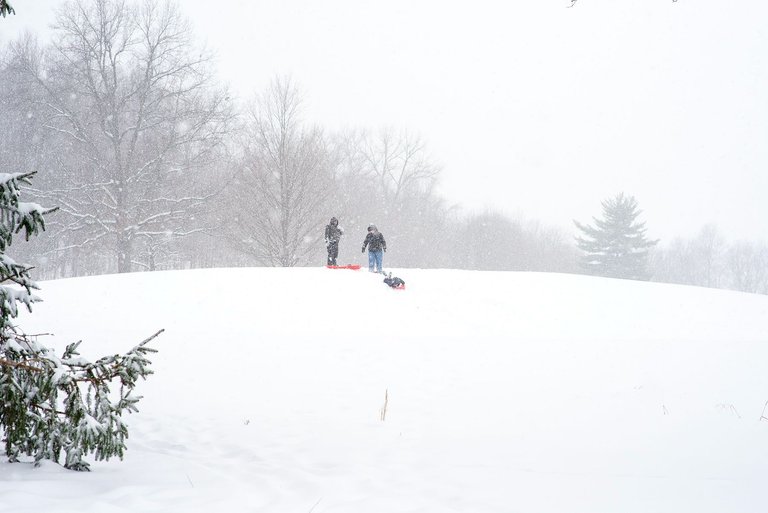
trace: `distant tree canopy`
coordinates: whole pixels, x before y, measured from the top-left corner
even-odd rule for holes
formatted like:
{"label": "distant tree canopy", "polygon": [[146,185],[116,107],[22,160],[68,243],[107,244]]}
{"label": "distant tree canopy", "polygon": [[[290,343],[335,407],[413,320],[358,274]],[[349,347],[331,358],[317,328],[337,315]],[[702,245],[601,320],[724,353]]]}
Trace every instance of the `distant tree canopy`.
{"label": "distant tree canopy", "polygon": [[5,0],[0,0],[0,14],[4,17],[8,14],[15,14],[15,11],[11,5]]}
{"label": "distant tree canopy", "polygon": [[602,202],[603,219],[593,218],[595,226],[581,224],[577,221],[573,222],[584,235],[576,237],[577,246],[583,251],[582,265],[587,273],[600,276],[629,279],[646,280],[650,278],[648,270],[648,250],[657,244],[658,240],[648,240],[645,236],[645,223],[636,221],[642,211],[638,209],[637,200],[632,196],[626,196],[621,193]]}
{"label": "distant tree canopy", "polygon": [[290,77],[279,77],[249,102],[240,101],[220,85],[209,54],[203,50],[177,3],[133,0],[67,0],[57,12],[49,41],[43,43],[28,33],[0,48],[0,169],[41,171],[27,191],[34,202],[61,206],[48,227],[56,236],[37,238],[17,248],[18,256],[30,262],[42,279],[132,271],[254,265],[291,266],[322,265],[326,260],[322,229],[332,215],[338,218],[346,233],[340,244],[340,262],[349,264],[362,257],[359,251],[368,224],[374,223],[387,235],[387,267],[448,268],[524,271],[576,272],[576,249],[569,234],[499,212],[469,213],[440,195],[441,165],[416,130],[396,126],[348,128],[339,132],[310,122],[304,117],[303,93]]}
{"label": "distant tree canopy", "polygon": [[235,179],[232,201],[240,206],[238,214],[228,220],[229,242],[239,251],[264,265],[291,267],[311,262],[319,239],[322,235],[321,224],[327,210],[327,199],[332,192],[331,165],[325,136],[319,127],[305,125],[301,116],[302,99],[298,87],[288,77],[275,79],[266,91],[257,97],[251,105],[245,122],[246,131],[241,168]]}
{"label": "distant tree canopy", "polygon": [[718,288],[724,288],[753,293],[768,294],[768,244],[760,241],[751,241],[739,240],[729,244],[714,224],[706,224],[695,237],[687,238],[678,237],[668,242],[665,247],[654,249],[651,261],[654,281]]}
{"label": "distant tree canopy", "polygon": [[[186,237],[202,229],[189,221],[215,190],[201,178],[207,164],[215,161],[232,116],[227,93],[216,84],[208,54],[198,49],[189,24],[172,2],[129,2],[118,0],[74,0],[58,13],[53,28],[53,42],[42,49],[29,37],[12,43],[0,89],[17,92],[11,105],[0,106],[0,116],[15,117],[10,133],[37,122],[37,140],[46,141],[38,157],[49,160],[37,169],[56,169],[55,173],[41,173],[36,199],[62,206],[57,224],[56,253],[72,255],[73,262],[101,255],[114,261],[117,272],[127,272],[141,268],[152,270],[172,251],[174,239]],[[22,143],[35,142],[34,136]],[[14,163],[22,169],[25,163]]]}

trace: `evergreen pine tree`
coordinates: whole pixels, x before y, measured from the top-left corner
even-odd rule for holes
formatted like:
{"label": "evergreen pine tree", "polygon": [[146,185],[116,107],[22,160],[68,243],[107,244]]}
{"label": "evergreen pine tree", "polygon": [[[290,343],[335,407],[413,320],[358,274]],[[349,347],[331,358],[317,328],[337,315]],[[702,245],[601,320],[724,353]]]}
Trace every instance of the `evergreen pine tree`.
{"label": "evergreen pine tree", "polygon": [[645,236],[645,223],[636,221],[642,211],[638,209],[638,204],[635,198],[621,193],[602,202],[603,219],[593,218],[595,226],[581,224],[577,221],[573,222],[584,235],[576,237],[578,247],[583,251],[582,265],[588,274],[608,277],[641,280],[646,280],[650,278],[648,270],[648,250],[656,244],[659,240],[648,240]]}
{"label": "evergreen pine tree", "polygon": [[123,456],[128,430],[122,419],[122,412],[134,412],[140,397],[132,393],[137,381],[152,373],[147,355],[155,351],[146,344],[161,332],[155,334],[124,355],[107,356],[92,363],[81,357],[77,351],[80,342],[70,344],[60,358],[33,337],[26,336],[12,321],[17,316],[19,303],[29,308],[40,299],[31,292],[39,287],[29,277],[29,267],[16,262],[5,254],[12,241],[13,236],[23,230],[26,239],[44,229],[44,215],[53,211],[36,204],[19,202],[20,185],[28,184],[34,173],[0,174],[0,431],[6,455],[10,461],[17,461],[21,455],[33,457],[36,464],[45,459],[59,462],[63,452],[65,468],[88,471],[88,464],[82,458],[92,452],[98,460]]}

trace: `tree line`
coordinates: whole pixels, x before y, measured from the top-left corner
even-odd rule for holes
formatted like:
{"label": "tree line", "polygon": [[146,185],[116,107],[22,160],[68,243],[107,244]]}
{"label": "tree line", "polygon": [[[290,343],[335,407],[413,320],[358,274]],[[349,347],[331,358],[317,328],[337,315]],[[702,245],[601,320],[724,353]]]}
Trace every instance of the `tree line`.
{"label": "tree line", "polygon": [[3,169],[34,169],[40,171],[32,195],[42,203],[58,205],[61,210],[48,222],[55,236],[33,241],[26,256],[44,278],[118,272],[230,265],[298,266],[323,264],[323,226],[333,214],[348,231],[342,242],[342,258],[352,259],[370,221],[386,231],[393,247],[388,266],[569,270],[574,264],[567,235],[537,224],[512,220],[497,211],[466,215],[435,192],[441,171],[420,135],[401,128],[351,129],[334,134],[303,117],[302,92],[289,77],[278,77],[254,98],[242,102],[218,84],[210,56],[201,48],[175,4],[147,2],[140,5],[117,0],[80,0],[66,4],[57,14],[51,43],[43,45],[29,35],[11,43],[0,55],[0,130],[3,135],[0,164]]}
{"label": "tree line", "polygon": [[697,235],[688,238],[678,237],[654,252],[651,258],[655,281],[728,289],[761,294],[768,294],[768,246],[765,242],[744,240],[730,242],[722,235],[714,224],[705,224]]}
{"label": "tree line", "polygon": [[663,245],[659,245],[660,240],[647,239],[645,223],[639,219],[642,212],[636,199],[621,193],[602,202],[602,217],[594,219],[593,225],[574,222],[581,235],[575,239],[580,250],[580,264],[582,271],[594,275],[626,279],[645,280],[736,290],[753,293],[768,294],[768,247],[765,243],[749,241],[739,241],[729,244],[713,224],[706,224],[696,237],[687,239],[679,237]]}
{"label": "tree line", "polygon": [[[719,272],[717,279],[692,279],[685,259],[705,258],[701,252],[684,252],[682,241],[661,249],[642,238],[634,239],[640,246],[606,259],[616,248],[600,249],[597,234],[608,227],[579,224],[576,245],[571,233],[492,210],[468,213],[436,192],[442,170],[419,134],[401,127],[357,128],[333,132],[304,118],[302,91],[290,77],[276,77],[268,87],[244,101],[219,84],[213,62],[174,3],[109,0],[77,0],[66,3],[57,14],[50,43],[43,44],[29,34],[0,49],[0,171],[38,170],[35,188],[28,190],[36,202],[60,207],[48,222],[52,235],[28,243],[19,256],[34,266],[40,279],[121,272],[229,266],[303,266],[324,264],[323,227],[335,215],[347,232],[340,242],[340,262],[356,260],[368,223],[374,223],[386,234],[390,249],[387,266],[407,267],[566,272],[581,272],[622,278],[651,279],[764,291],[758,269],[763,246],[740,246],[723,253],[711,272]],[[637,270],[616,262],[635,259]]]}

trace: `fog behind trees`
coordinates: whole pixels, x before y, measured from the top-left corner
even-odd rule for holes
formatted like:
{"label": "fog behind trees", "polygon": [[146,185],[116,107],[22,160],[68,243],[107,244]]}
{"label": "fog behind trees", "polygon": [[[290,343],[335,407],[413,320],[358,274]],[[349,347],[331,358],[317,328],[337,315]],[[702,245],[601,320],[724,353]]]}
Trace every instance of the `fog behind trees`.
{"label": "fog behind trees", "polygon": [[[494,210],[466,212],[454,198],[444,198],[436,191],[441,175],[440,156],[430,153],[427,134],[419,134],[419,127],[357,127],[335,132],[304,118],[305,93],[291,76],[276,76],[270,86],[248,98],[237,98],[218,83],[214,64],[174,4],[109,0],[82,0],[67,4],[57,15],[52,43],[42,45],[32,33],[0,48],[0,134],[0,172],[39,171],[32,195],[41,205],[61,207],[49,220],[48,234],[28,244],[14,247],[16,258],[35,266],[38,279],[122,272],[233,266],[313,266],[325,264],[324,225],[335,215],[346,232],[340,243],[339,263],[358,262],[367,224],[375,222],[388,241],[384,266],[518,271],[583,272],[573,234],[520,215]],[[654,280],[768,293],[768,249],[764,241],[728,241],[710,224],[702,232],[659,243],[651,252],[648,272]]]}

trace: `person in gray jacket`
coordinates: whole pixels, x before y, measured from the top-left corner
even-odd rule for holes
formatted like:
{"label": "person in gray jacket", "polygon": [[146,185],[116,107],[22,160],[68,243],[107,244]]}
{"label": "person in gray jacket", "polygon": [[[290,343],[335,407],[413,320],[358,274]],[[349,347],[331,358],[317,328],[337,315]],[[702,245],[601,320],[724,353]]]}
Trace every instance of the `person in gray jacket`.
{"label": "person in gray jacket", "polygon": [[373,223],[368,226],[368,232],[363,243],[362,252],[365,253],[367,245],[368,249],[369,271],[383,273],[383,253],[386,252],[386,242],[382,233],[381,234]]}

